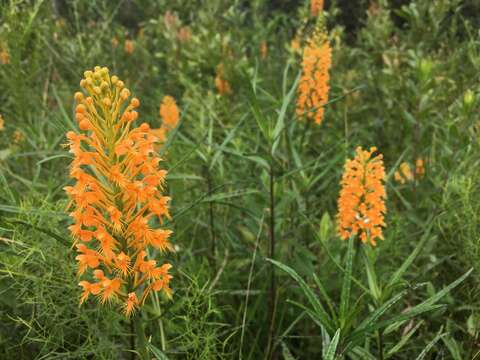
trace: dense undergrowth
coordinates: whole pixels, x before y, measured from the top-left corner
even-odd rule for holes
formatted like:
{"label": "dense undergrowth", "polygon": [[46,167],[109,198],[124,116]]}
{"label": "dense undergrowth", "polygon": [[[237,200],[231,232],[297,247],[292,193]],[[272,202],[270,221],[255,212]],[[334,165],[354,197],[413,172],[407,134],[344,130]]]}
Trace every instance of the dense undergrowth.
{"label": "dense undergrowth", "polygon": [[[139,117],[153,128],[160,127],[159,105],[165,94],[176,98],[182,118],[162,146],[162,167],[168,170],[165,192],[170,198],[173,253],[158,256],[171,262],[173,300],[147,301],[141,311],[151,357],[162,359],[342,359],[472,359],[480,357],[478,296],[480,274],[479,211],[479,102],[480,46],[478,17],[480,6],[469,0],[359,1],[357,9],[338,1],[326,1],[323,17],[332,50],[329,100],[320,126],[297,118],[295,107],[302,54],[291,44],[296,35],[313,33],[317,20],[310,15],[310,2],[290,2],[278,7],[271,1],[176,1],[161,2],[123,1],[10,1],[0,3],[0,216],[0,358],[43,359],[126,359],[131,357],[132,323],[114,306],[100,306],[91,299],[79,307],[80,293],[64,187],[71,184],[68,173],[71,155],[65,147],[65,132],[75,128],[73,96],[85,71],[100,64],[119,76],[141,102]],[[337,202],[344,163],[358,146],[379,148],[386,168],[386,226],[376,247],[339,240],[336,229]],[[219,76],[228,83],[230,90],[218,86]]]}

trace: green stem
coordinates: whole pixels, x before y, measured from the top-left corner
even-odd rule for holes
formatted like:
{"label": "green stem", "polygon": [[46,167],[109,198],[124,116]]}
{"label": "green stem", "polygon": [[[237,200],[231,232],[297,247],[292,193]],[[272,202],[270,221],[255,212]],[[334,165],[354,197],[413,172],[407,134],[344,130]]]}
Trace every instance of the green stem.
{"label": "green stem", "polygon": [[[271,263],[270,272],[269,306],[269,331],[267,353],[267,360],[273,358],[273,340],[275,328],[275,318],[276,296],[276,287],[275,268]],[[273,165],[273,158],[270,165],[270,209],[269,229],[270,235],[269,257],[275,260],[275,245],[276,241],[275,234],[275,206],[274,185],[275,183]]]}
{"label": "green stem", "polygon": [[132,352],[131,353],[131,360],[135,360],[135,352],[134,354],[135,348],[135,331],[133,319],[130,319],[130,348]]}
{"label": "green stem", "polygon": [[139,313],[135,315],[133,319],[135,327],[137,338],[137,352],[139,355],[141,360],[148,360],[149,358],[147,346],[147,342],[143,325],[140,313]]}
{"label": "green stem", "polygon": [[377,337],[379,356],[379,360],[384,360],[383,340],[383,334],[382,330],[379,330],[377,333]]}

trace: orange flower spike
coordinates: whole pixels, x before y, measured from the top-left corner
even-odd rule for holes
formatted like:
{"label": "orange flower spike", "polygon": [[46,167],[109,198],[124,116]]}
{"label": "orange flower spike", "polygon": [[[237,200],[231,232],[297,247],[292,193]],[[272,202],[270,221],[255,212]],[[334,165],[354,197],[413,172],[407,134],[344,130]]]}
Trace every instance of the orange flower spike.
{"label": "orange flower spike", "polygon": [[268,43],[266,41],[262,41],[260,45],[260,54],[262,59],[266,59],[266,58],[268,55]]}
{"label": "orange flower spike", "polygon": [[325,32],[317,32],[308,40],[303,53],[302,68],[302,72],[299,83],[296,113],[299,118],[306,118],[312,120],[317,124],[322,123],[324,112],[324,107],[329,98],[329,75],[332,59],[332,51]]}
{"label": "orange flower spike", "polygon": [[134,42],[132,40],[126,39],[124,45],[124,51],[129,55],[133,53],[135,48]]}
{"label": "orange flower spike", "polygon": [[[131,98],[131,93],[117,76],[110,76],[108,68],[95,67],[94,71],[85,71],[85,77],[80,83],[85,92],[77,92],[74,97],[77,103],[74,114],[81,132],[67,132],[68,145],[74,158],[71,164],[70,175],[75,184],[64,188],[70,199],[70,206],[74,208],[70,214],[74,222],[69,228],[76,244],[79,275],[87,277],[78,284],[84,289],[80,301],[85,302],[90,294],[98,295],[101,303],[113,302],[119,304],[127,317],[143,304],[145,291],[157,280],[154,276],[156,261],[147,257],[148,248],[157,248],[163,251],[174,250],[169,241],[170,231],[153,224],[163,224],[165,218],[169,218],[168,207],[168,197],[162,194],[167,171],[158,168],[161,160],[155,150],[159,138],[146,122],[136,128],[135,122],[139,116],[136,110],[140,105],[138,98]],[[165,115],[172,124],[178,120],[178,110],[173,98],[167,104],[169,108]],[[142,303],[138,299],[136,293],[142,294]],[[97,282],[91,283],[88,278],[94,278]],[[154,217],[158,217],[159,221],[149,221]]]}
{"label": "orange flower spike", "polygon": [[324,4],[324,0],[311,0],[310,3],[310,13],[312,17],[318,16],[318,14],[322,11],[323,11]]}
{"label": "orange flower spike", "polygon": [[421,178],[422,177],[425,175],[425,170],[424,161],[422,158],[418,158],[416,161],[415,165],[415,172],[416,176]]}
{"label": "orange flower spike", "polygon": [[225,78],[224,80],[224,68],[223,64],[219,64],[217,67],[217,71],[215,80],[215,84],[217,91],[220,95],[228,95],[232,93],[232,91],[231,87],[229,83]]}
{"label": "orange flower spike", "polygon": [[384,220],[384,216],[386,212],[386,208],[385,204],[386,194],[384,183],[386,177],[384,168],[382,155],[372,156],[376,149],[374,146],[368,152],[360,147],[356,148],[356,155],[354,159],[346,161],[345,168],[342,178],[340,195],[338,201],[338,213],[337,217],[338,225],[338,232],[341,238],[345,240],[352,236],[359,235],[363,243],[370,242],[371,245],[376,246],[376,238],[383,239],[382,229],[385,225]]}
{"label": "orange flower spike", "polygon": [[163,120],[163,124],[169,129],[174,129],[177,125],[180,117],[179,110],[177,106],[174,98],[170,96],[165,96],[162,101],[159,112],[160,116]]}
{"label": "orange flower spike", "polygon": [[10,60],[10,55],[7,49],[8,48],[4,48],[0,50],[0,62],[4,65],[5,65],[9,64]]}

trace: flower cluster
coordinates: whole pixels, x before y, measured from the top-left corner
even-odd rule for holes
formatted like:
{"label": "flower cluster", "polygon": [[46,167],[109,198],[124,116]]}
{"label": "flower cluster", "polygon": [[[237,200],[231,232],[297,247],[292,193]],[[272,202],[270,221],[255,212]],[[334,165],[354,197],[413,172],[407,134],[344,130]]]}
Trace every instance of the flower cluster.
{"label": "flower cluster", "polygon": [[177,125],[180,117],[179,110],[176,103],[175,99],[168,95],[164,97],[160,106],[159,114],[162,119],[162,126],[166,127],[169,130],[174,129]]}
{"label": "flower cluster", "polygon": [[220,95],[228,95],[232,93],[232,91],[231,87],[229,83],[224,77],[224,69],[223,64],[219,64],[217,67],[215,82],[215,85],[217,90]]}
{"label": "flower cluster", "polygon": [[308,40],[303,52],[302,67],[302,73],[298,88],[298,93],[296,113],[299,118],[306,116],[307,119],[313,119],[318,125],[322,122],[324,111],[324,105],[328,102],[329,84],[329,72],[331,65],[332,51],[325,32],[315,32],[309,40]]}
{"label": "flower cluster", "polygon": [[133,53],[135,48],[135,44],[133,40],[127,39],[126,39],[124,43],[124,49],[125,53],[129,55]]}
{"label": "flower cluster", "polygon": [[347,160],[341,182],[341,189],[338,201],[338,213],[337,217],[339,234],[342,239],[347,239],[351,236],[359,235],[362,242],[370,242],[374,247],[376,244],[376,238],[383,239],[382,229],[385,225],[384,221],[386,192],[384,184],[385,178],[385,172],[382,155],[371,156],[377,150],[374,146],[368,151],[358,147],[355,158]]}
{"label": "flower cluster", "polygon": [[146,122],[135,128],[134,124],[138,116],[136,109],[141,105],[137,98],[130,99],[130,92],[116,76],[110,76],[107,68],[95,67],[94,71],[86,71],[80,84],[84,91],[75,93],[76,106],[75,115],[80,132],[67,132],[68,145],[74,158],[70,170],[70,175],[75,181],[75,185],[64,187],[71,201],[69,205],[73,210],[70,214],[75,223],[69,227],[77,250],[78,272],[85,277],[79,284],[83,289],[81,304],[91,295],[97,296],[104,303],[114,301],[122,304],[124,313],[128,316],[142,305],[152,291],[162,291],[167,297],[171,297],[169,270],[172,266],[167,263],[160,265],[150,256],[157,252],[173,251],[169,239],[171,231],[159,227],[165,218],[169,218],[168,203],[170,198],[162,195],[167,172],[159,167],[160,160],[153,147],[159,140]]}
{"label": "flower cluster", "polygon": [[261,59],[266,59],[268,55],[268,43],[266,41],[262,41],[260,44],[260,53]]}
{"label": "flower cluster", "polygon": [[398,183],[404,184],[407,182],[415,181],[413,180],[422,178],[425,174],[424,160],[422,158],[418,158],[415,163],[415,173],[413,173],[410,164],[406,162],[404,162],[399,166],[399,170],[395,171],[394,176],[395,181],[400,182]]}
{"label": "flower cluster", "polygon": [[413,174],[410,165],[406,162],[400,163],[399,170],[395,171],[394,176],[395,181],[400,182],[398,183],[404,184],[409,181],[413,181]]}
{"label": "flower cluster", "polygon": [[10,55],[6,47],[7,46],[3,46],[0,50],[0,62],[4,65],[9,64],[10,60]]}
{"label": "flower cluster", "polygon": [[310,13],[312,17],[318,16],[319,13],[323,10],[324,4],[324,0],[311,0],[310,5]]}

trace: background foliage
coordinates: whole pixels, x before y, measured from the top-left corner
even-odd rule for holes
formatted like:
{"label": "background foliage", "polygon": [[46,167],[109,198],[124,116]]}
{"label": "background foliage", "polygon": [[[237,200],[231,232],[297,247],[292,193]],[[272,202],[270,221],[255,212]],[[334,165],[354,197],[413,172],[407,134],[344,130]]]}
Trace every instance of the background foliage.
{"label": "background foliage", "polygon": [[[439,301],[443,306],[399,323],[384,333],[386,357],[401,359],[468,359],[478,357],[480,320],[478,302],[480,249],[478,223],[479,214],[478,129],[480,54],[480,4],[469,0],[327,1],[325,9],[333,53],[330,99],[322,126],[309,126],[295,118],[295,81],[300,70],[299,56],[292,51],[289,44],[308,15],[309,2],[241,1],[10,1],[0,2],[0,49],[9,52],[9,63],[0,64],[0,112],[6,122],[0,140],[0,359],[16,354],[23,359],[127,359],[129,324],[119,313],[91,302],[80,308],[74,257],[67,228],[66,199],[62,189],[68,182],[69,155],[63,147],[65,132],[73,126],[73,97],[84,70],[100,64],[118,75],[141,101],[140,117],[155,127],[161,125],[157,110],[164,94],[174,96],[182,110],[182,121],[163,150],[174,219],[174,299],[158,308],[147,304],[145,316],[150,343],[171,359],[264,358],[272,341],[274,358],[325,359],[335,334],[327,335],[296,302],[308,306],[304,291],[286,272],[276,269],[277,293],[274,334],[269,333],[269,290],[272,265],[268,261],[272,227],[276,242],[275,259],[296,271],[317,296],[321,290],[311,275],[316,274],[335,304],[341,298],[344,273],[338,266],[347,250],[347,242],[341,242],[335,234],[336,203],[343,163],[357,146],[377,146],[384,155],[387,172],[388,209],[386,239],[371,253],[379,283],[387,282],[423,238],[415,259],[402,276],[402,289],[423,283],[392,306],[391,313],[401,314],[435,294],[474,267],[472,275]],[[401,184],[393,179],[402,161],[414,165],[417,158],[424,158],[426,175]],[[377,358],[378,346],[374,336],[364,335],[361,354],[348,354],[349,358]],[[215,88],[216,68],[221,63],[234,93],[220,97]],[[374,300],[351,316],[354,327],[376,308]],[[358,263],[351,274],[365,284],[372,279]],[[370,296],[353,285],[351,299],[366,299]],[[133,40],[134,52],[124,51],[125,40]],[[263,58],[260,47],[265,40],[269,53]],[[186,40],[178,36],[181,28],[189,31]]]}

